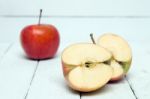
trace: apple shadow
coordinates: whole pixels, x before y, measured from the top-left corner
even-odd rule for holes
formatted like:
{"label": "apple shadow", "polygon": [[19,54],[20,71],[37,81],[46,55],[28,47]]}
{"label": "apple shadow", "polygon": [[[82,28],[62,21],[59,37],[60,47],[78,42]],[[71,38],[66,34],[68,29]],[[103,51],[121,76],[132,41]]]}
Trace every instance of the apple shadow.
{"label": "apple shadow", "polygon": [[72,89],[73,88],[70,88],[66,83],[65,85],[66,89],[70,91],[71,93],[75,94],[79,94],[81,93],[77,91]]}
{"label": "apple shadow", "polygon": [[38,61],[40,61],[51,60],[59,57],[60,55],[60,53],[58,53],[53,57],[41,59],[36,59],[30,58],[26,55],[22,53],[22,55],[20,52],[19,57],[27,60]]}
{"label": "apple shadow", "polygon": [[80,94],[80,92],[74,90],[67,85],[67,81],[66,83],[65,80],[61,80],[62,84],[63,89],[64,88],[73,94]]}
{"label": "apple shadow", "polygon": [[99,89],[95,91],[91,92],[83,92],[81,93],[81,97],[84,96],[89,96],[87,97],[92,96],[90,97],[94,96],[99,95],[97,96],[103,95],[107,95],[107,94],[112,92],[117,89],[115,88],[117,87],[112,87],[118,85],[120,82],[120,84],[125,82],[126,78],[124,77],[123,79],[116,81],[112,81],[107,83],[106,85]]}
{"label": "apple shadow", "polygon": [[72,94],[79,95],[81,93],[72,89],[68,86],[66,80],[65,82],[65,78],[62,77],[61,79],[57,79],[53,80],[55,84],[56,82],[57,84],[57,86],[62,89],[63,89],[67,92]]}
{"label": "apple shadow", "polygon": [[81,92],[81,97],[84,96],[92,96],[99,95],[109,92],[107,91],[111,91],[111,90],[107,85],[99,89],[92,92]]}
{"label": "apple shadow", "polygon": [[108,84],[116,84],[121,82],[126,78],[122,78],[122,79],[115,81],[109,81]]}
{"label": "apple shadow", "polygon": [[133,76],[131,72],[130,72],[126,75],[125,75],[124,79],[132,79]]}
{"label": "apple shadow", "polygon": [[53,80],[55,84],[56,82],[58,86],[59,85],[58,87],[60,87],[64,89],[68,92],[74,94],[81,95],[81,97],[84,96],[92,97],[92,96],[107,95],[108,93],[112,93],[115,89],[116,91],[116,87],[112,87],[118,85],[120,83],[121,84],[122,82],[123,84],[126,79],[124,78],[118,81],[114,82],[108,82],[106,85],[99,89],[95,91],[91,92],[81,92],[74,90],[68,86],[67,82],[65,81],[63,77],[61,79],[57,79]]}
{"label": "apple shadow", "polygon": [[113,92],[111,91],[115,89],[111,89],[108,85],[103,86],[103,87],[92,92],[82,92],[76,91],[71,88],[66,84],[64,84],[65,86],[64,87],[72,93],[76,94],[80,94],[82,96],[80,97],[85,96],[92,96],[101,95],[105,94],[109,92]]}

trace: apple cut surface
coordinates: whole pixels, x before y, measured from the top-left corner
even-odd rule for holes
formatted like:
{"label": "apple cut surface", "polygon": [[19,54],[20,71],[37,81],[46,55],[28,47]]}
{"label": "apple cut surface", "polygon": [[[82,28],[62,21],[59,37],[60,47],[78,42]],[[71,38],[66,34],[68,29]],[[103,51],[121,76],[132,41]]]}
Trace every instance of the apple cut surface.
{"label": "apple cut surface", "polygon": [[121,37],[115,34],[112,34],[108,33],[110,34],[105,34],[101,36],[100,37],[98,40],[98,44],[107,49],[113,54],[113,56],[117,61],[126,62],[130,61],[132,57],[131,54],[132,56],[131,51],[131,49],[127,42]]}
{"label": "apple cut surface", "polygon": [[70,83],[73,89],[84,92],[94,91],[94,90],[98,89],[103,86],[109,81],[112,76],[112,68],[110,68],[110,66],[103,64],[98,64],[92,68],[82,67],[77,67],[70,72],[68,76],[68,80]]}
{"label": "apple cut surface", "polygon": [[[127,73],[130,67],[132,59],[132,56],[131,49],[128,43],[121,37],[115,34],[110,33],[106,33],[108,34],[105,34],[99,37],[98,41],[98,45],[99,45],[105,48],[111,52],[112,54],[112,58],[113,56],[112,60],[115,60],[111,62],[111,65],[114,69],[114,76],[112,77],[112,81],[114,80],[118,80],[122,78],[124,74],[125,75]],[[122,76],[121,77],[121,72],[122,72]],[[122,71],[123,70],[123,73]],[[114,78],[116,79],[113,79]]]}
{"label": "apple cut surface", "polygon": [[116,80],[120,78],[122,78],[122,77],[124,73],[124,71],[122,67],[119,63],[114,60],[112,60],[110,64],[112,66],[113,70],[114,71],[112,76],[112,80]]}
{"label": "apple cut surface", "polygon": [[88,43],[80,43],[78,44],[74,44],[68,47],[63,51],[62,56],[62,60],[63,72],[66,79],[70,87],[78,91],[87,92],[93,91],[103,86],[111,79],[113,72],[113,71],[112,67],[105,63],[110,60],[112,56],[110,52],[103,48],[97,45]]}
{"label": "apple cut surface", "polygon": [[65,49],[62,55],[63,62],[66,64],[66,63],[68,64],[77,65],[81,64],[80,65],[88,61],[97,62],[103,62],[109,60],[111,57],[112,56],[110,52],[107,51],[103,48],[93,44],[87,43],[82,43],[80,44],[74,44],[70,46]]}

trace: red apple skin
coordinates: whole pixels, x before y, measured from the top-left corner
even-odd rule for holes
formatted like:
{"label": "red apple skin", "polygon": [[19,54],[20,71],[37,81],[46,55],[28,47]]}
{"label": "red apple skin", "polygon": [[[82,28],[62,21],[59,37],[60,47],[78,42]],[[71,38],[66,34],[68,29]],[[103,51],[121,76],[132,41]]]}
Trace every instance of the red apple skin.
{"label": "red apple skin", "polygon": [[68,76],[69,72],[75,68],[79,66],[74,65],[70,65],[65,63],[62,61],[61,60],[63,72],[64,77]]}
{"label": "red apple skin", "polygon": [[65,78],[66,76],[69,72],[71,69],[70,67],[69,69],[68,65],[67,67],[63,61],[62,60],[62,64],[63,74]]}
{"label": "red apple skin", "polygon": [[79,88],[74,85],[71,83],[70,82],[68,79],[68,75],[70,71],[76,67],[77,66],[71,67],[63,62],[64,61],[61,61],[62,65],[62,66],[64,77],[67,83],[71,88],[75,90],[84,92],[88,92],[88,90],[83,88]]}
{"label": "red apple skin", "polygon": [[21,32],[20,38],[21,40],[21,44],[27,56],[32,59],[45,59],[54,57],[54,55],[55,55],[57,51],[59,46],[60,38],[59,34],[57,30],[53,25],[46,24],[42,24],[38,25],[36,24],[34,25],[30,25],[24,28]]}

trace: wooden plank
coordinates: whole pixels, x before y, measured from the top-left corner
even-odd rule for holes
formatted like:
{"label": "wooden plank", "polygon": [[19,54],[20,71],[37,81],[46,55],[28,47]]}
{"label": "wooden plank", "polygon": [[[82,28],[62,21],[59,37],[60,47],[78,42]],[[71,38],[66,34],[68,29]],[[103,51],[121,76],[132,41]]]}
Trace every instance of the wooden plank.
{"label": "wooden plank", "polygon": [[[127,78],[134,92],[139,99],[147,99],[150,97],[149,95],[150,89],[148,85],[150,81],[148,76],[149,74],[149,65],[144,61],[149,61],[150,57],[149,58],[150,49],[148,45],[150,39],[149,28],[150,23],[150,19],[125,19],[93,18],[50,18],[52,19],[47,18],[43,18],[42,21],[44,23],[52,23],[57,27],[60,32],[61,37],[61,41],[60,48],[58,53],[60,53],[64,48],[70,44],[78,42],[84,42],[88,41],[91,42],[89,37],[89,33],[93,32],[95,39],[104,32],[110,31],[117,33],[122,36],[129,41],[133,50],[133,63],[131,69]],[[30,98],[36,97],[37,99],[36,93],[40,94],[40,90],[45,90],[39,98],[45,97],[50,97],[51,88],[56,89],[59,84],[52,84],[48,82],[55,83],[52,79],[47,80],[47,77],[51,77],[57,81],[57,77],[58,78],[62,79],[61,86],[58,98],[60,98],[61,94],[65,90],[65,98],[69,93],[70,97],[79,97],[79,94],[68,90],[70,89],[64,89],[68,87],[66,87],[61,74],[51,74],[51,70],[53,72],[49,66],[53,65],[57,66],[54,70],[60,68],[57,73],[61,73],[61,68],[60,63],[57,58],[53,60],[48,60],[40,62],[40,66],[37,73],[35,78],[31,87],[30,87],[30,82],[32,78],[33,73],[36,68],[37,62],[21,58],[20,56],[22,49],[20,49],[20,45],[14,45],[1,61],[0,66],[0,98],[5,99],[18,99],[18,97],[25,97],[29,88],[29,92],[27,98],[32,99]],[[16,40],[18,40],[20,31],[24,26],[30,24],[34,23],[38,20],[34,18],[0,18],[1,24],[0,22],[1,29],[0,36],[0,42],[10,42]],[[108,90],[108,88],[117,89],[120,90],[116,92],[112,91],[116,94],[124,90],[124,88],[129,89],[129,86],[126,81],[124,81],[117,84],[109,84],[107,88],[102,90]],[[87,97],[87,96],[92,98],[97,97],[104,97],[109,99],[106,94],[111,94],[111,93],[101,94],[101,91],[93,95],[92,93],[88,96],[87,94],[83,94],[82,98]],[[129,95],[132,99],[131,90],[128,91]],[[39,81],[41,78],[44,82]],[[55,94],[57,91],[51,93]],[[117,95],[116,97],[122,97]],[[42,72],[41,67],[43,70]]]}
{"label": "wooden plank", "polygon": [[[150,16],[150,5],[149,7],[150,1],[148,0],[126,0],[122,1],[118,0],[95,0],[60,0],[62,1],[58,0],[32,0],[32,2],[29,0],[12,0],[14,1],[6,0],[0,0],[0,15],[17,16],[17,15],[26,16],[38,15],[38,10],[42,8],[44,9],[44,15],[55,16]],[[17,3],[17,7],[16,5]]]}
{"label": "wooden plank", "polygon": [[149,83],[150,85],[150,79],[149,74],[150,76],[150,71],[149,62],[148,64],[150,57],[150,49],[149,42],[145,42],[143,43],[132,43],[133,49],[133,61],[131,69],[128,76],[127,75],[127,79],[129,82],[133,91],[136,95],[137,99],[150,99],[150,88]]}
{"label": "wooden plank", "polygon": [[70,89],[69,89],[64,80],[63,76],[62,69],[60,61],[60,56],[57,56],[53,59],[51,59],[40,61],[39,64],[35,77],[31,86],[30,90],[28,94],[27,99],[63,99],[61,98],[66,99],[80,99],[80,95],[79,93],[74,91]]}
{"label": "wooden plank", "polygon": [[125,79],[121,81],[116,83],[110,83],[101,89],[95,92],[89,93],[82,93],[81,95],[81,99],[136,99],[131,90],[129,86],[127,81]]}
{"label": "wooden plank", "polygon": [[[61,99],[62,97],[64,98],[79,99],[79,93],[77,93],[69,89],[65,83],[63,79],[62,70],[60,60],[60,56],[55,57],[57,58],[41,61],[40,60],[39,66],[35,75],[35,77],[32,84],[28,94],[27,99],[32,99],[53,98]],[[127,79],[125,79],[121,81],[116,83],[110,83],[103,88],[95,92],[91,93],[82,93],[81,95],[81,99],[113,99],[111,98],[118,99],[120,98],[125,99],[136,99],[133,92],[132,93],[131,87],[126,80]],[[59,56],[59,52],[60,52],[59,50],[58,54]],[[57,92],[55,91],[56,89],[57,91]],[[60,49],[62,49],[61,47]]]}
{"label": "wooden plank", "polygon": [[32,77],[36,68],[37,62],[35,61],[29,60],[26,58],[25,57],[19,44],[15,44],[10,48],[3,58],[0,63],[0,99],[24,99],[30,86],[30,81],[31,81],[33,77]]}

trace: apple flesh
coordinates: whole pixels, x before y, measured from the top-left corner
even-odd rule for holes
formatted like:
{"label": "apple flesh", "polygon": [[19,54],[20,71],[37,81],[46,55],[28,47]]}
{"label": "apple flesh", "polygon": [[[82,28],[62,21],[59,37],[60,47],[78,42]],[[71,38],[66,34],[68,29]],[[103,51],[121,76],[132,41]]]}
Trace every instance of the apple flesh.
{"label": "apple flesh", "polygon": [[111,79],[113,72],[113,71],[112,67],[107,64],[107,60],[108,62],[110,60],[112,56],[110,52],[99,46],[94,44],[84,43],[80,43],[78,44],[74,44],[68,47],[63,51],[61,59],[62,60],[62,64],[64,76],[70,87],[74,89],[75,90],[83,92],[88,92],[96,90],[102,87]]}
{"label": "apple flesh", "polygon": [[39,24],[35,25],[30,25],[24,28],[21,32],[21,37],[20,35],[21,43],[21,44],[27,56],[32,59],[43,59],[50,58],[54,57],[55,53],[56,53],[59,46],[60,38],[59,39],[59,34],[57,30],[53,25],[43,24]]}
{"label": "apple flesh", "polygon": [[110,63],[111,66],[113,67],[114,71],[111,81],[114,81],[122,79],[125,74],[126,76],[126,74],[128,71],[130,67],[132,59],[132,56],[131,49],[128,43],[121,37],[115,34],[111,33],[106,33],[108,34],[105,34],[99,37],[98,41],[98,45],[99,45],[105,48],[112,53],[113,58],[112,59]]}
{"label": "apple flesh", "polygon": [[110,64],[113,68],[113,72],[114,70],[113,75],[111,81],[114,81],[122,78],[124,74],[124,71],[122,67],[119,63],[114,60],[111,60]]}

